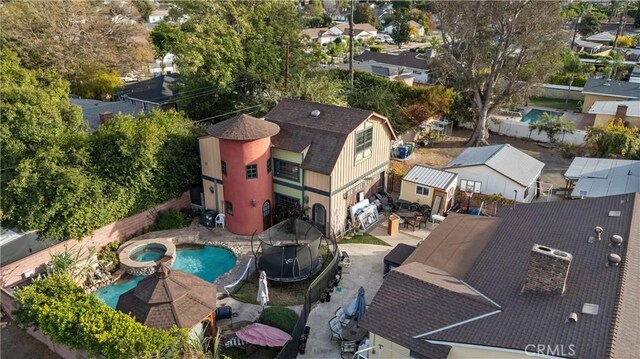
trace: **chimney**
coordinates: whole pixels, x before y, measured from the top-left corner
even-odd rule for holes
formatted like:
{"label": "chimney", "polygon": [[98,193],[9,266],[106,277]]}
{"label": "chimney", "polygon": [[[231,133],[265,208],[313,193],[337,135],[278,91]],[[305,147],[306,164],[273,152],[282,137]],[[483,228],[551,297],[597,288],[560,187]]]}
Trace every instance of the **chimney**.
{"label": "chimney", "polygon": [[164,96],[174,96],[173,87],[176,81],[176,79],[177,78],[166,75],[163,78],[162,88],[161,93]]}
{"label": "chimney", "polygon": [[619,122],[624,123],[626,119],[626,117],[628,106],[625,104],[622,104],[618,105],[615,115],[614,120]]}
{"label": "chimney", "polygon": [[565,289],[567,279],[572,258],[572,255],[566,252],[540,245],[535,244],[531,250],[523,289],[522,292],[529,292],[549,294],[563,294]]}
{"label": "chimney", "polygon": [[112,119],[113,115],[112,112],[104,112],[99,114],[100,122],[102,124],[104,124],[108,122]]}

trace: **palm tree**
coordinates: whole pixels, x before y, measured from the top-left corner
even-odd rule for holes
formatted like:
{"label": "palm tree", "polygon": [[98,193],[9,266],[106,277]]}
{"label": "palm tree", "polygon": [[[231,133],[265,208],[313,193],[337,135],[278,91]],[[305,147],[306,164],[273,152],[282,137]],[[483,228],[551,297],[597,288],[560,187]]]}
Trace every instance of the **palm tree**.
{"label": "palm tree", "polygon": [[569,97],[570,97],[571,87],[574,81],[576,76],[584,73],[586,69],[582,63],[577,55],[571,51],[566,51],[562,54],[563,68],[563,72],[569,76],[569,82],[568,86],[567,95],[565,99],[564,110],[567,110]]}

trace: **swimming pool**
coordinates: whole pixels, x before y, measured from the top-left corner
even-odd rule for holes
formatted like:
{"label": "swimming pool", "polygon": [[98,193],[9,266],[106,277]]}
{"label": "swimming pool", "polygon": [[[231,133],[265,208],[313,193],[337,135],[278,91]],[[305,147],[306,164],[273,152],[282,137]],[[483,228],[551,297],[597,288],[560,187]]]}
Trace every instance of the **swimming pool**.
{"label": "swimming pool", "polygon": [[522,122],[530,123],[534,123],[538,121],[539,117],[543,115],[544,113],[548,113],[552,116],[556,117],[561,117],[563,114],[563,112],[549,111],[547,110],[531,109],[526,115],[522,117]]}
{"label": "swimming pool", "polygon": [[[225,248],[209,246],[185,246],[177,248],[176,257],[171,269],[193,274],[207,281],[212,283],[220,276],[233,268],[236,262],[236,258],[232,252]],[[96,291],[95,294],[104,302],[112,308],[116,307],[120,295],[136,286],[138,282],[146,277],[140,276],[133,277],[129,276]],[[149,252],[140,255],[151,256],[154,254]]]}

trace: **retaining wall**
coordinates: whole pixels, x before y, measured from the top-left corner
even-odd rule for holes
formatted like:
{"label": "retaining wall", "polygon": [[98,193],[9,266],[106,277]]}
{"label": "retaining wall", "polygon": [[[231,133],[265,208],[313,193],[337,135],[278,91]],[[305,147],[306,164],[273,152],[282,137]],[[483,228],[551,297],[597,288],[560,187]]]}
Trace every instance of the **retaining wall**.
{"label": "retaining wall", "polygon": [[87,252],[90,248],[94,248],[98,251],[110,242],[123,239],[131,236],[139,232],[146,227],[154,224],[157,213],[171,209],[189,208],[190,200],[189,190],[180,197],[169,201],[142,212],[105,226],[94,231],[92,235],[85,237],[80,240],[68,240],[31,255],[15,262],[8,264],[0,268],[0,286],[5,287],[9,287],[19,282],[24,279],[23,274],[33,271],[35,276],[44,271],[46,263],[49,262],[51,254],[59,254],[64,252],[66,248]]}

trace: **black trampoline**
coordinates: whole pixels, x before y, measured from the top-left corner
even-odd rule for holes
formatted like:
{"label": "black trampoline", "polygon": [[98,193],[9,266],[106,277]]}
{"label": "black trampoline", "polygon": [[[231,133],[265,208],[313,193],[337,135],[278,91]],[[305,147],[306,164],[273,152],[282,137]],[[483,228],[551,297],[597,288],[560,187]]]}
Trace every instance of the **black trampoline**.
{"label": "black trampoline", "polygon": [[[299,219],[289,219],[274,225],[264,232],[252,237],[252,250],[254,254],[257,271],[264,271],[269,280],[281,282],[293,282],[307,279],[315,274],[322,268],[322,263],[319,248],[323,235],[321,231],[310,223]],[[254,248],[254,238],[259,239],[259,244]]]}

